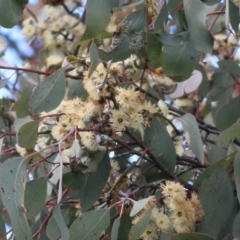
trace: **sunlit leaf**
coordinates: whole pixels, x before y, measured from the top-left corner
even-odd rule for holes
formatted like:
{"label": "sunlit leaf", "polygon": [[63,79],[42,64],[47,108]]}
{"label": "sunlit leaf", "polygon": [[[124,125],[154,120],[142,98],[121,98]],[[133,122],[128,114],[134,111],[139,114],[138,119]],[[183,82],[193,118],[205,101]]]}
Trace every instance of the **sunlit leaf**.
{"label": "sunlit leaf", "polygon": [[86,213],[82,215],[78,219],[74,221],[70,229],[70,239],[73,240],[80,240],[78,239],[85,240],[99,240],[100,237],[102,232],[109,226],[110,222],[110,210],[108,209],[100,209],[98,210],[94,210]]}
{"label": "sunlit leaf", "polygon": [[120,222],[121,218],[119,217],[115,219],[114,222],[113,226],[112,227],[111,236],[111,240],[116,240],[120,239],[118,237],[118,232],[120,224]]}
{"label": "sunlit leaf", "polygon": [[[209,31],[207,30],[206,23],[206,8],[202,2],[198,0],[197,1],[193,0],[183,0],[184,5],[184,9],[186,16],[187,21],[190,34],[190,37],[192,40],[196,49],[203,52],[207,53],[211,53],[212,52],[213,44],[213,38]],[[197,15],[196,12],[196,8],[197,10]]]}
{"label": "sunlit leaf", "polygon": [[20,157],[16,157],[7,160],[1,165],[0,172],[0,188],[1,196],[3,204],[7,210],[9,216],[11,221],[11,225],[15,234],[17,239],[21,240],[22,239],[31,240],[32,236],[28,222],[26,216],[26,209],[24,205],[24,191],[25,185],[24,180],[26,172],[26,162],[25,158]]}
{"label": "sunlit leaf", "polygon": [[66,81],[65,76],[64,69],[59,69],[50,76],[48,77],[35,88],[33,92],[31,101],[30,102],[30,106],[33,111],[37,113],[40,113],[44,111],[48,112],[56,108],[61,102],[65,94],[66,86]]}
{"label": "sunlit leaf", "polygon": [[133,206],[130,213],[130,217],[133,217],[134,216],[143,209],[148,202],[148,198],[144,198],[146,199],[137,200],[139,201],[135,201],[131,202],[133,203]]}
{"label": "sunlit leaf", "polygon": [[204,156],[203,145],[197,122],[195,118],[192,114],[188,113],[183,116],[182,117],[181,119],[184,131],[186,131],[189,135],[189,139],[187,139],[188,143],[190,144],[190,148],[202,164],[204,163]]}

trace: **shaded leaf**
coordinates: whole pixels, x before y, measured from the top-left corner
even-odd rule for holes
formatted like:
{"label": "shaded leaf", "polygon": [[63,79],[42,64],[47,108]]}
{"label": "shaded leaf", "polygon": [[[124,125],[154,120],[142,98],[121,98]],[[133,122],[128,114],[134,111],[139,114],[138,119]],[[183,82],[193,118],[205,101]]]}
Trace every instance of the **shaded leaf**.
{"label": "shaded leaf", "polygon": [[238,34],[239,24],[239,7],[234,4],[233,1],[230,1],[228,2],[229,6],[229,17],[230,23],[232,27],[236,34],[237,32]]}
{"label": "shaded leaf", "polygon": [[239,211],[235,218],[233,225],[233,228],[232,233],[235,238],[240,239],[240,226],[239,228],[240,224],[240,211]]}
{"label": "shaded leaf", "polygon": [[190,77],[193,71],[197,65],[200,57],[200,52],[197,51],[191,41],[188,41],[178,46],[165,45],[164,47],[164,51],[163,68],[164,72],[167,76],[175,81],[181,81],[185,80]]}
{"label": "shaded leaf", "polygon": [[150,218],[151,216],[152,208],[149,208],[144,215],[132,228],[129,235],[129,240],[135,240],[139,238],[144,232],[146,228],[149,223]]}
{"label": "shaded leaf", "polygon": [[19,23],[23,16],[23,10],[24,6],[29,2],[26,0],[10,0],[6,1],[4,0],[0,0],[0,25],[4,27],[5,28],[11,28],[15,25]]}
{"label": "shaded leaf", "polygon": [[234,164],[234,177],[236,186],[237,196],[239,202],[240,204],[240,153],[238,152],[235,157]]}
{"label": "shaded leaf", "polygon": [[111,240],[116,240],[120,239],[118,237],[118,232],[120,224],[120,222],[121,218],[119,217],[115,219],[114,222],[113,226],[112,227],[111,236]]}
{"label": "shaded leaf", "polygon": [[155,156],[168,170],[173,171],[175,166],[176,161],[176,157],[175,148],[171,139],[164,125],[158,118],[154,117],[153,116],[151,126],[146,128],[145,132],[144,141],[149,148]]}
{"label": "shaded leaf", "polygon": [[[190,37],[192,40],[196,49],[203,52],[207,53],[211,53],[213,48],[213,38],[209,31],[207,30],[206,23],[206,8],[202,2],[198,0],[183,0],[184,5],[184,9],[186,16],[187,21],[190,34]],[[196,8],[197,10],[197,15],[196,12]]]}
{"label": "shaded leaf", "polygon": [[2,164],[0,170],[0,188],[1,196],[3,204],[7,210],[9,216],[11,221],[11,225],[15,234],[17,240],[21,240],[23,239],[28,240],[32,240],[32,235],[27,220],[25,212],[26,210],[24,204],[24,179],[26,171],[26,163],[25,158],[19,157],[9,159]]}
{"label": "shaded leaf", "polygon": [[183,32],[175,34],[170,34],[164,33],[157,35],[157,38],[163,43],[170,46],[178,46],[186,42],[187,41],[189,41],[189,32],[185,31],[186,32]]}
{"label": "shaded leaf", "polygon": [[213,164],[201,173],[200,175],[195,182],[194,185],[198,188],[206,178],[210,178],[213,173],[214,172],[220,170],[227,170],[231,168],[232,168],[235,157],[237,153],[236,151],[234,152],[225,158]]}
{"label": "shaded leaf", "polygon": [[18,139],[18,144],[20,147],[29,148],[34,148],[34,145],[35,147],[38,136],[38,129],[39,123],[34,121],[32,121],[23,125],[19,130],[17,135]]}
{"label": "shaded leaf", "polygon": [[196,231],[207,234],[211,236],[215,239],[219,239],[221,230],[227,223],[230,216],[231,216],[234,205],[234,195],[231,180],[229,176],[227,171],[220,170],[213,173],[209,179],[205,179],[202,183],[199,189],[198,195],[201,203],[204,209],[205,215],[201,223],[197,226]]}
{"label": "shaded leaf", "polygon": [[76,220],[73,223],[70,229],[70,239],[73,240],[80,240],[78,239],[85,240],[98,240],[100,237],[103,231],[109,226],[110,222],[110,210],[108,209],[100,209],[98,210],[94,210],[86,213],[81,216]]}
{"label": "shaded leaf", "polygon": [[[105,154],[103,158],[98,165],[97,170],[94,172],[87,173],[85,185],[78,191],[73,191],[69,194],[76,198],[80,198],[82,210],[84,212],[90,208],[96,201],[99,197],[106,183],[110,173],[110,164],[108,152],[105,152]],[[91,160],[94,161],[94,159]],[[91,189],[91,191],[88,190]]]}
{"label": "shaded leaf", "polygon": [[77,97],[81,98],[85,95],[87,95],[87,93],[83,85],[83,84],[82,80],[70,80],[68,87],[68,98],[69,100],[73,99]]}
{"label": "shaded leaf", "polygon": [[35,88],[32,94],[32,98],[30,102],[30,106],[36,113],[40,113],[44,111],[48,112],[56,108],[60,104],[64,97],[66,88],[66,81],[65,76],[64,69],[60,69],[58,70],[48,77]]}
{"label": "shaded leaf", "polygon": [[[240,117],[240,111],[235,111],[239,108],[240,104],[240,96],[237,97],[232,99],[227,103],[222,106],[217,113],[215,121],[216,122],[216,126],[220,129],[223,130],[229,127],[235,123]],[[232,116],[230,117],[225,117],[227,116]]]}
{"label": "shaded leaf", "polygon": [[168,20],[168,15],[167,2],[164,2],[164,5],[163,5],[161,10],[155,22],[154,23],[154,31],[157,32],[163,31],[166,24]]}
{"label": "shaded leaf", "polygon": [[219,135],[217,143],[218,147],[226,147],[230,144],[236,139],[240,139],[240,119],[237,119],[239,120],[230,127],[221,132],[221,134]]}
{"label": "shaded leaf", "polygon": [[73,190],[81,189],[84,185],[86,180],[86,177],[83,173],[79,172],[68,172],[63,175],[63,185]]}
{"label": "shaded leaf", "polygon": [[128,217],[130,216],[126,214],[123,214],[121,217],[120,226],[118,232],[118,240],[124,240],[128,239],[129,233],[132,226],[132,218]]}
{"label": "shaded leaf", "polygon": [[222,60],[218,62],[219,67],[228,73],[231,74],[235,75],[236,77],[240,77],[240,68],[236,62],[229,60]]}
{"label": "shaded leaf", "polygon": [[91,63],[91,66],[89,70],[88,77],[90,77],[97,67],[99,63],[99,60],[98,49],[96,45],[97,44],[92,43],[92,45],[91,45],[89,50]]}
{"label": "shaded leaf", "polygon": [[6,79],[0,80],[0,88],[6,87],[5,86],[8,82],[9,79],[8,78]]}
{"label": "shaded leaf", "polygon": [[60,207],[59,203],[55,208],[53,212],[53,216],[55,220],[56,221],[58,226],[61,233],[61,238],[65,240],[69,240],[70,238],[69,230],[68,229],[65,222],[64,221]]}
{"label": "shaded leaf", "polygon": [[26,215],[28,219],[33,219],[42,209],[44,205],[46,199],[47,191],[47,182],[48,178],[44,177],[36,179],[35,179],[31,181],[27,182],[26,187],[24,194],[24,202],[26,209],[27,210]]}
{"label": "shaded leaf", "polygon": [[133,202],[133,206],[130,213],[130,217],[133,217],[134,216],[143,209],[148,202],[148,198],[144,198],[146,199],[142,199],[138,201],[133,201],[132,204]]}
{"label": "shaded leaf", "polygon": [[84,40],[89,39],[95,37],[100,33],[101,33],[103,29],[107,26],[110,20],[110,18],[111,0],[97,0],[99,1],[92,0],[88,0],[86,6],[86,21],[85,19],[86,26],[86,30],[81,40]]}
{"label": "shaded leaf", "polygon": [[181,119],[184,131],[185,131],[189,134],[189,138],[191,139],[187,139],[188,143],[190,144],[190,148],[202,164],[204,163],[204,154],[203,145],[197,122],[195,118],[192,114],[188,113],[181,117]]}
{"label": "shaded leaf", "polygon": [[170,236],[175,240],[194,240],[192,239],[197,240],[213,240],[215,239],[210,236],[200,233],[180,233],[178,234],[174,234]]}

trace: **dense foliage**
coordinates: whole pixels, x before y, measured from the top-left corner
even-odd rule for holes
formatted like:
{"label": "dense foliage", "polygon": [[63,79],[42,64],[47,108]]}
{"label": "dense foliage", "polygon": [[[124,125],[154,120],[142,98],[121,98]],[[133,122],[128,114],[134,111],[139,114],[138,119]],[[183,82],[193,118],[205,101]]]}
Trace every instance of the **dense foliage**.
{"label": "dense foliage", "polygon": [[[17,67],[3,59],[10,44],[7,38],[0,37],[0,88],[11,90],[12,98],[1,98],[0,124],[0,194],[0,231],[1,239],[100,240],[138,240],[205,240],[240,239],[240,152],[240,92],[239,11],[240,1],[198,0],[88,0],[84,8],[80,0],[44,0],[33,12],[25,0],[0,0],[0,25],[8,29],[20,23],[24,35],[34,51],[34,56],[24,59],[24,66]],[[15,70],[14,76],[7,75],[7,70]],[[14,84],[10,83],[12,77],[16,77]],[[80,6],[84,11],[79,14]]]}

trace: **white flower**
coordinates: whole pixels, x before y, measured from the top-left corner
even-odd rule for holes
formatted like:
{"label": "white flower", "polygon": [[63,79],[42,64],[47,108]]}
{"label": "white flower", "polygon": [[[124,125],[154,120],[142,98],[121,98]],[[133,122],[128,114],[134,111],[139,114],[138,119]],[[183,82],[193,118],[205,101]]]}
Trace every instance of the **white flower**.
{"label": "white flower", "polygon": [[160,100],[158,102],[158,106],[160,109],[163,115],[166,116],[168,115],[168,107],[166,103],[164,101]]}

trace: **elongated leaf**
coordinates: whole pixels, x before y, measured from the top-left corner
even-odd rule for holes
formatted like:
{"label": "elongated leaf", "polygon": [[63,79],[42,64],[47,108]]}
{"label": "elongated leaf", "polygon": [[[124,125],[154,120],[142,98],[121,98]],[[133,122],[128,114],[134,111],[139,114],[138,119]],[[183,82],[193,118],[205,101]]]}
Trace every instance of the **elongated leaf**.
{"label": "elongated leaf", "polygon": [[81,98],[85,96],[86,94],[87,96],[87,93],[84,87],[83,88],[83,84],[82,80],[73,80],[71,79],[68,86],[68,98],[69,100],[73,99],[77,97]]}
{"label": "elongated leaf", "polygon": [[33,219],[42,209],[44,205],[46,199],[47,189],[47,180],[49,180],[45,177],[43,177],[41,178],[35,179],[31,181],[27,182],[25,191],[24,196],[24,202],[26,209],[27,210],[26,215],[28,219]]}
{"label": "elongated leaf", "polygon": [[183,32],[176,34],[168,34],[164,33],[157,35],[157,38],[163,43],[167,45],[174,46],[179,46],[184,43],[184,42],[189,41],[189,32],[185,31],[187,32]]}
{"label": "elongated leaf", "polygon": [[154,23],[154,31],[159,33],[163,32],[165,26],[168,20],[168,15],[167,2],[164,2],[164,4],[155,22]]}
{"label": "elongated leaf", "polygon": [[89,39],[95,37],[100,33],[101,33],[103,29],[107,26],[110,20],[110,16],[111,0],[99,0],[97,1],[93,0],[89,0],[87,1],[86,10],[86,30],[81,40],[84,40]]}
{"label": "elongated leaf", "polygon": [[[211,53],[212,52],[213,44],[213,38],[209,31],[207,30],[206,25],[206,8],[203,3],[199,0],[183,0],[184,5],[184,9],[186,16],[187,21],[190,34],[190,38],[193,40],[194,46],[195,46],[197,50],[207,53]],[[196,8],[197,10],[197,15],[196,12]]]}
{"label": "elongated leaf", "polygon": [[181,119],[184,131],[185,131],[189,134],[189,138],[191,139],[187,139],[188,143],[190,144],[190,148],[202,164],[204,163],[204,156],[203,145],[197,122],[195,118],[192,114],[188,113],[183,116],[182,117]]}
{"label": "elongated leaf", "polygon": [[229,17],[230,23],[232,27],[236,34],[237,32],[238,34],[239,20],[239,7],[234,4],[233,1],[229,1]]}
{"label": "elongated leaf", "polygon": [[68,172],[63,175],[63,185],[73,190],[81,189],[85,184],[86,178],[86,177],[83,173],[79,172]]}
{"label": "elongated leaf", "polygon": [[61,102],[65,94],[66,86],[66,81],[65,76],[64,69],[59,69],[50,76],[48,77],[42,82],[37,86],[33,92],[31,101],[30,102],[30,106],[33,111],[37,113],[40,113],[44,111],[48,112],[56,108]]}
{"label": "elongated leaf", "polygon": [[111,236],[111,240],[118,240],[118,232],[120,224],[121,218],[119,217],[115,219],[114,222],[113,226],[112,227]]}
{"label": "elongated leaf", "polygon": [[198,52],[191,41],[187,41],[178,46],[165,45],[164,48],[164,56],[163,65],[164,73],[169,77],[175,81],[183,81],[190,77],[193,71],[197,65],[200,57],[200,52]]}
{"label": "elongated leaf", "polygon": [[28,240],[32,239],[32,235],[27,220],[25,212],[26,210],[24,204],[24,187],[25,183],[23,182],[26,171],[26,163],[25,158],[20,157],[16,157],[7,160],[1,165],[0,172],[0,188],[1,196],[3,204],[7,210],[11,221],[11,225],[15,234],[17,240],[21,240],[23,239]]}
{"label": "elongated leaf", "polygon": [[238,152],[235,157],[234,166],[234,175],[236,187],[238,200],[240,204],[240,153]]}
{"label": "elongated leaf", "polygon": [[174,239],[172,240],[194,240],[192,239],[197,240],[213,240],[215,239],[210,236],[200,233],[182,233],[178,234],[174,234],[170,236]]}
{"label": "elongated leaf", "polygon": [[227,224],[228,220],[232,213],[234,205],[234,195],[231,180],[229,176],[227,171],[220,170],[213,173],[209,179],[205,179],[201,185],[199,189],[198,195],[204,209],[205,215],[201,223],[197,227],[195,231],[207,234],[211,236],[215,239],[222,239],[222,236],[220,236],[221,231],[226,224]]}
{"label": "elongated leaf", "polygon": [[[107,152],[105,152],[105,154],[98,165],[97,169],[95,172],[91,172],[87,175],[85,185],[78,191],[72,191],[71,193],[72,197],[80,199],[81,203],[82,211],[84,212],[90,208],[95,202],[99,197],[106,183],[109,176],[110,170],[110,163],[109,156]],[[90,161],[94,161],[98,159],[93,159]],[[91,191],[88,190],[91,189]]]}
{"label": "elongated leaf", "polygon": [[4,1],[6,0],[1,0],[0,3],[0,25],[6,28],[11,28],[15,25],[19,23],[19,22],[22,18],[23,14],[22,14],[24,6],[29,2],[26,0],[12,0]]}
{"label": "elongated leaf", "polygon": [[139,238],[144,232],[146,228],[149,223],[149,221],[151,216],[152,208],[148,209],[147,211],[144,215],[132,228],[129,235],[129,240],[135,240]]}
{"label": "elongated leaf", "polygon": [[236,151],[234,152],[225,158],[213,164],[200,174],[200,175],[195,182],[195,187],[197,187],[198,188],[206,178],[210,178],[213,173],[214,172],[220,170],[227,170],[233,167],[234,160],[236,156],[237,152]]}
{"label": "elongated leaf", "polygon": [[240,68],[236,62],[229,60],[222,60],[218,62],[219,67],[228,73],[237,76],[235,77],[240,77]]}
{"label": "elongated leaf", "polygon": [[29,115],[29,105],[28,107],[29,100],[31,96],[32,92],[32,88],[28,87],[26,87],[21,91],[21,95],[18,101],[14,104],[13,109],[16,113],[18,118],[23,118]]}
{"label": "elongated leaf", "polygon": [[110,222],[110,210],[108,209],[101,209],[99,210],[95,210],[88,212],[84,214],[78,219],[74,221],[70,229],[70,239],[73,240],[80,240],[78,239],[85,240],[97,240],[99,239],[102,232],[109,226]]}
{"label": "elongated leaf", "polygon": [[[235,123],[240,117],[240,111],[236,111],[236,109],[238,109],[240,105],[240,96],[237,97],[232,99],[227,103],[221,107],[217,113],[216,120],[216,125],[219,129],[223,130],[229,127]],[[230,117],[225,117],[227,116],[232,116]]]}
{"label": "elongated leaf", "polygon": [[130,213],[130,217],[131,217],[135,216],[138,212],[142,210],[148,202],[148,198],[144,198],[146,199],[142,199],[138,201],[133,201],[133,207]]}
{"label": "elongated leaf", "polygon": [[220,147],[226,147],[230,144],[236,139],[240,139],[240,119],[237,119],[239,120],[235,123],[233,125],[222,132],[221,133],[218,138],[217,145]]}
{"label": "elongated leaf", "polygon": [[65,240],[69,240],[70,238],[69,230],[68,229],[65,222],[64,223],[64,219],[61,212],[60,205],[58,204],[55,208],[53,212],[53,216],[57,223],[61,233],[61,238]]}
{"label": "elongated leaf", "polygon": [[90,77],[97,67],[99,63],[99,60],[98,49],[96,45],[97,44],[92,43],[92,45],[90,47],[89,53],[90,51],[91,66],[89,70],[88,77]]}
{"label": "elongated leaf", "polygon": [[34,148],[34,145],[35,147],[38,136],[38,129],[39,123],[34,121],[32,121],[23,125],[18,132],[18,136],[17,134],[18,140],[18,144],[20,147],[29,148]]}
{"label": "elongated leaf", "polygon": [[233,236],[237,239],[240,239],[240,227],[239,229],[240,223],[240,211],[239,211],[235,218],[233,226],[233,230],[232,232]]}

